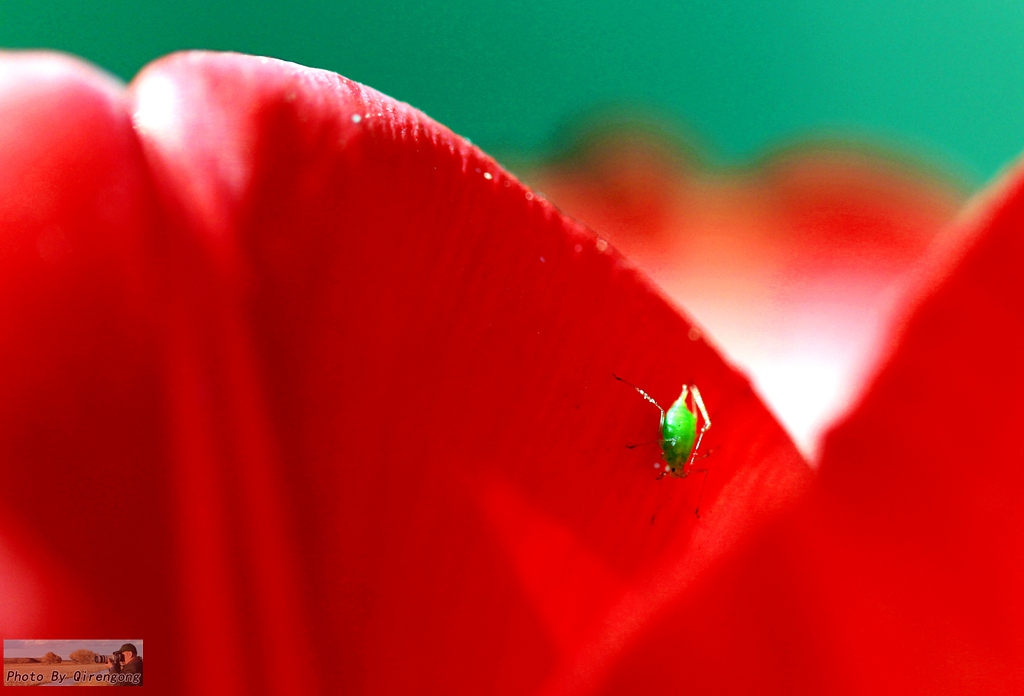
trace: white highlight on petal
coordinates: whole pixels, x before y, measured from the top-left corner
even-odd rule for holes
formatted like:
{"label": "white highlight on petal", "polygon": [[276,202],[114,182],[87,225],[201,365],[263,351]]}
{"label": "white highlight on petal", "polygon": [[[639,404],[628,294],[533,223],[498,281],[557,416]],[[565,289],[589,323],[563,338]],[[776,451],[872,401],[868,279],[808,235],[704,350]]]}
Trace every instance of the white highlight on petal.
{"label": "white highlight on petal", "polygon": [[145,133],[160,133],[165,142],[168,136],[178,135],[180,139],[181,128],[179,104],[181,100],[177,85],[171,80],[160,74],[152,74],[138,84],[136,98],[137,109],[133,117],[136,128]]}

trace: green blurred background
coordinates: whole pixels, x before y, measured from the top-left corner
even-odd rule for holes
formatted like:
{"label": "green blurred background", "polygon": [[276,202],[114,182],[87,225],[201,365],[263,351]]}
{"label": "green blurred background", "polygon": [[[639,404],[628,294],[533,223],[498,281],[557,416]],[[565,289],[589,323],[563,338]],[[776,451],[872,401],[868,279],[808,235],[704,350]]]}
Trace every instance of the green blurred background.
{"label": "green blurred background", "polygon": [[267,55],[336,71],[414,105],[499,157],[541,157],[560,147],[559,134],[580,117],[609,106],[655,116],[690,134],[713,163],[738,165],[795,139],[821,136],[860,139],[914,156],[973,188],[983,184],[1024,149],[1024,92],[1016,82],[1024,73],[1024,4],[1017,0],[902,0],[745,0],[630,3],[559,0],[542,3],[441,0],[360,3],[187,0],[160,3],[141,0],[0,0],[0,46],[58,48],[84,57],[127,79],[152,58],[183,48],[225,49]]}

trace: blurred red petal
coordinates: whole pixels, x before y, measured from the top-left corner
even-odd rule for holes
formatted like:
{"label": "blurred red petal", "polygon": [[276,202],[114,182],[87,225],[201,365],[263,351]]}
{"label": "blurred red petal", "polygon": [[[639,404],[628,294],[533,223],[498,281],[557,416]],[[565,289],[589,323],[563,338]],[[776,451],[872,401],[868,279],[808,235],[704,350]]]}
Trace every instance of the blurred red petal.
{"label": "blurred red petal", "polygon": [[[171,538],[163,490],[167,484],[163,404],[156,328],[160,321],[153,291],[157,281],[154,248],[157,217],[122,86],[94,68],[64,56],[28,53],[0,55],[0,325],[0,457],[3,484],[0,489],[5,522],[0,535],[8,581],[28,591],[21,578],[32,578],[33,604],[4,603],[4,637],[55,637],[138,634],[155,623],[165,624],[171,578],[162,570]],[[130,612],[114,612],[123,590],[137,597]]]}
{"label": "blurred red petal", "polygon": [[[134,81],[127,99],[87,68],[75,63],[42,98],[27,90],[33,119],[2,156],[31,174],[45,153],[47,179],[34,188],[15,177],[3,180],[5,318],[11,326],[0,371],[10,399],[2,434],[5,505],[62,564],[66,584],[83,590],[59,612],[35,619],[37,635],[134,635],[149,639],[151,688],[190,693],[567,693],[598,687],[625,649],[708,569],[795,499],[808,481],[807,467],[748,386],[620,256],[534,195],[468,143],[409,107],[330,73],[238,55],[182,54],[155,63]],[[669,403],[685,381],[699,384],[715,423],[705,439],[709,475],[699,521],[694,515],[701,480],[654,479],[658,450],[626,447],[658,437],[658,411],[611,375],[620,373]],[[48,272],[39,235],[56,218],[72,252]],[[217,653],[221,670],[181,664],[181,651]],[[97,203],[110,188],[125,196],[112,212]],[[103,541],[102,534],[128,527],[132,542]],[[102,536],[93,544],[71,536],[81,528]]]}
{"label": "blurred red petal", "polygon": [[613,131],[586,138],[570,157],[533,171],[529,177],[563,209],[611,240],[710,332],[727,355],[739,362],[805,452],[817,452],[821,431],[859,395],[861,383],[886,343],[891,318],[903,302],[903,285],[916,269],[931,242],[962,205],[962,194],[941,177],[868,148],[832,142],[790,146],[752,167],[710,170],[676,141],[635,130]]}
{"label": "blurred red petal", "polygon": [[[848,583],[834,586],[849,596],[834,604],[843,639],[836,645],[848,675],[874,670],[891,674],[890,684],[936,693],[1014,693],[1024,688],[1024,468],[1024,447],[1019,436],[1024,409],[1018,395],[1024,383],[1024,301],[1024,241],[1024,170],[1019,167],[972,209],[960,225],[965,248],[949,250],[936,265],[935,279],[903,328],[899,344],[862,403],[827,440],[821,473],[822,496],[834,509],[838,530],[848,542],[826,571]],[[839,569],[852,565],[860,570],[851,576]],[[874,649],[864,649],[869,635]]]}

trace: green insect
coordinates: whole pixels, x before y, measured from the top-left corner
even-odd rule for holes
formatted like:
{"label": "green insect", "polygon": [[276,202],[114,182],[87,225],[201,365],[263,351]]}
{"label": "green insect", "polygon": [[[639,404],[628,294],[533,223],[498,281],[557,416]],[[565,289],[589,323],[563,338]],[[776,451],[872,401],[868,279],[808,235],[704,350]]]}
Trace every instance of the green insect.
{"label": "green insect", "polygon": [[[666,411],[655,399],[642,389],[613,373],[614,378],[632,387],[646,400],[655,405],[661,413],[660,424],[661,438],[657,443],[661,446],[665,461],[664,471],[658,476],[659,480],[670,473],[673,477],[684,478],[693,473],[705,473],[704,484],[707,478],[708,469],[693,469],[692,465],[696,459],[703,435],[712,425],[698,388],[693,384],[683,385],[681,394]],[[632,445],[626,445],[631,449],[651,442]],[[696,513],[699,517],[699,498]],[[702,421],[698,428],[698,415]],[[702,485],[700,495],[702,498],[704,485]]]}

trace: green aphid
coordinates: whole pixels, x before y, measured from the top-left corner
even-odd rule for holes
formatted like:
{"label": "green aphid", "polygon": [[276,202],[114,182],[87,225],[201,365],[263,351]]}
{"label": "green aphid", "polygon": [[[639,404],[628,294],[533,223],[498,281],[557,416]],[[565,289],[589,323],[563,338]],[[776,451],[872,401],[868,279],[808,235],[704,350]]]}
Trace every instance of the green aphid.
{"label": "green aphid", "polygon": [[[661,446],[665,461],[664,469],[658,478],[662,478],[667,474],[683,479],[692,473],[704,473],[706,484],[707,469],[692,469],[693,463],[696,459],[703,435],[712,425],[697,385],[683,385],[681,394],[673,403],[667,411],[649,394],[635,385],[613,374],[616,379],[625,383],[632,387],[645,399],[656,406],[661,413],[660,425],[661,439],[657,443]],[[626,446],[632,449],[649,442]],[[698,426],[698,415],[701,422]],[[659,463],[656,467],[661,468]]]}
{"label": "green aphid", "polygon": [[[696,456],[702,436],[711,425],[697,385],[683,385],[681,394],[667,411],[661,410],[662,449],[669,469],[673,475],[683,477],[687,475],[689,466]],[[697,424],[697,414],[698,409],[704,422],[698,433]],[[688,395],[692,404],[687,404]]]}

